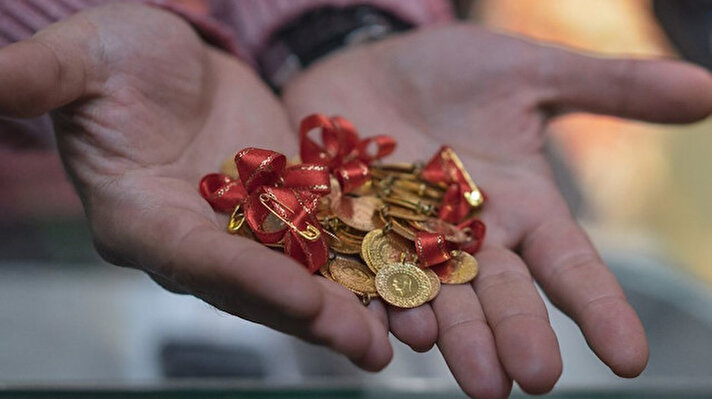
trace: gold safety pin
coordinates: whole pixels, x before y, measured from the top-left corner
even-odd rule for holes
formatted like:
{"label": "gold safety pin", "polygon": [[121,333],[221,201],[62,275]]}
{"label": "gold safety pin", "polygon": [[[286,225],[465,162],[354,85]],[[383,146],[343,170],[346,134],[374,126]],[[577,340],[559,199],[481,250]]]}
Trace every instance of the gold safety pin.
{"label": "gold safety pin", "polygon": [[245,219],[245,214],[240,212],[241,205],[238,204],[231,215],[228,226],[228,232],[232,234],[236,234],[240,229],[244,223]]}
{"label": "gold safety pin", "polygon": [[295,213],[294,211],[280,201],[271,193],[260,193],[259,198],[261,203],[265,208],[286,225],[296,232],[302,237],[310,241],[315,241],[319,238],[321,234],[320,230],[311,224],[307,223],[306,230],[301,230],[291,222],[278,213],[278,212],[268,205],[268,201],[273,201],[293,214]]}
{"label": "gold safety pin", "polygon": [[479,207],[484,201],[484,198],[468,172],[467,171],[464,166],[460,159],[452,149],[448,148],[443,154],[447,160],[452,160],[463,175],[467,183],[471,190],[471,192],[463,194],[466,200],[473,208]]}

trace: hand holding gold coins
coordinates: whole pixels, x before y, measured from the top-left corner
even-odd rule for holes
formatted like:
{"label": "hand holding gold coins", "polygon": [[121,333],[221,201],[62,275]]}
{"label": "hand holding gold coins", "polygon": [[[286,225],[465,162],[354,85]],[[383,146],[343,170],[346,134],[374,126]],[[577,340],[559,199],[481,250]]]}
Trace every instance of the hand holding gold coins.
{"label": "hand holding gold coins", "polygon": [[[479,250],[485,236],[485,225],[475,216],[485,202],[485,196],[477,187],[452,149],[443,146],[427,164],[385,164],[379,161],[395,149],[395,141],[386,135],[360,139],[352,125],[343,118],[315,114],[303,119],[300,130],[300,161],[289,166],[283,154],[248,147],[237,153],[234,167],[229,163],[223,164],[223,171],[205,176],[200,184],[200,192],[215,210],[231,214],[228,231],[283,251],[304,265],[310,272],[316,272],[354,292],[367,305],[374,297],[401,308],[417,307],[436,298],[442,284],[465,284],[477,276],[478,265],[473,255]],[[322,145],[310,139],[309,133],[321,129]],[[375,153],[368,152],[374,146]]]}

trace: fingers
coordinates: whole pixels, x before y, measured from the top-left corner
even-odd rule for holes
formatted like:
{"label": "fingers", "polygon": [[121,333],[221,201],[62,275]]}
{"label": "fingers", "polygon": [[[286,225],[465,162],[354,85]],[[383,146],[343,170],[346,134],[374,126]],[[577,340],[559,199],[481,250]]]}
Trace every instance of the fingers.
{"label": "fingers", "polygon": [[430,304],[426,304],[412,309],[404,309],[393,307],[388,307],[388,317],[391,330],[396,338],[408,345],[414,350],[420,352],[425,352],[431,349],[436,342],[438,331],[436,317]]}
{"label": "fingers", "polygon": [[617,375],[624,377],[633,377],[639,375],[646,366],[648,355],[647,341],[642,325],[635,312],[626,300],[624,294],[615,277],[602,262],[599,256],[582,229],[568,216],[541,223],[527,235],[522,244],[522,255],[530,266],[533,274],[554,304],[570,316],[580,327],[590,346],[600,359],[610,367]]}
{"label": "fingers", "polygon": [[[356,364],[367,370],[380,370],[388,364],[392,355],[386,327],[352,295],[348,296],[337,294],[322,281],[306,272],[305,268],[280,253],[268,249],[258,243],[226,234],[203,215],[190,210],[165,208],[143,215],[143,220],[131,226],[123,226],[113,241],[128,240],[118,245],[137,255],[136,264],[177,284],[188,292],[201,298],[227,312],[265,325],[308,341],[324,345],[346,356]],[[138,220],[130,211],[120,212],[123,219]],[[102,241],[113,238],[109,235],[102,237]]]}
{"label": "fingers", "polygon": [[556,112],[567,111],[579,111],[597,113],[654,122],[671,123],[691,122],[704,118],[712,112],[712,75],[704,69],[685,62],[669,60],[617,59],[594,58],[556,48],[541,47],[539,58],[539,81],[541,90],[545,93],[542,103]]}
{"label": "fingers", "polygon": [[54,28],[33,38],[10,45],[0,50],[0,111],[0,115],[15,117],[31,117],[39,115],[77,100],[86,91],[88,74],[84,57],[78,45],[71,40],[63,40],[63,34],[55,33],[61,29]]}
{"label": "fingers", "polygon": [[503,248],[488,246],[476,255],[480,265],[480,272],[473,285],[487,320],[493,332],[500,359],[509,376],[517,382],[524,391],[533,394],[540,394],[550,391],[562,373],[562,362],[557,339],[550,325],[545,306],[536,289],[526,266],[519,257],[512,252]]}
{"label": "fingers", "polygon": [[438,346],[455,379],[463,390],[472,397],[481,398],[507,398],[511,390],[512,383],[499,360],[494,338],[479,302],[471,286],[467,285],[444,285],[439,294],[431,303],[437,319],[438,331]]}

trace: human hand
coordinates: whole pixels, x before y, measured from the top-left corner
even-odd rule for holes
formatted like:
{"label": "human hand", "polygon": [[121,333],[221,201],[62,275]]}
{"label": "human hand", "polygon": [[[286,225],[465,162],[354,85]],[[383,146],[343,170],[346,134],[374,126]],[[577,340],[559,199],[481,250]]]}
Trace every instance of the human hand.
{"label": "human hand", "polygon": [[81,197],[99,251],[111,263],[142,269],[170,290],[190,293],[229,313],[329,347],[347,356],[363,369],[375,370],[386,366],[392,354],[384,322],[377,317],[385,311],[364,308],[357,299],[309,275],[303,267],[287,257],[248,240],[226,234],[227,218],[220,219],[198,192],[199,178],[218,169],[221,161],[245,146],[257,146],[292,153],[297,148],[286,114],[275,97],[246,66],[231,57],[203,44],[188,24],[176,16],[156,8],[140,5],[119,4],[88,10],[41,31],[31,39],[0,49],[0,114],[16,117],[31,117],[51,110],[57,132],[57,141],[63,161]]}
{"label": "human hand", "polygon": [[572,216],[556,186],[543,151],[545,125],[553,116],[572,111],[594,112],[655,122],[680,123],[701,119],[712,111],[712,77],[702,69],[674,61],[606,60],[586,57],[556,48],[541,46],[472,26],[462,25],[419,31],[337,53],[307,69],[284,87],[283,98],[294,123],[313,111],[346,116],[363,134],[390,134],[399,141],[395,158],[427,160],[442,144],[450,144],[462,158],[472,176],[489,197],[481,216],[489,228],[483,249],[477,255],[481,272],[472,285],[444,286],[432,304],[409,310],[388,309],[390,328],[393,334],[416,350],[426,351],[436,342],[456,380],[467,394],[480,398],[507,397],[514,379],[528,393],[542,393],[551,390],[563,370],[558,344],[543,303],[532,280],[538,283],[553,303],[578,323],[590,347],[618,376],[635,377],[645,368],[649,352],[643,327],[616,280]]}

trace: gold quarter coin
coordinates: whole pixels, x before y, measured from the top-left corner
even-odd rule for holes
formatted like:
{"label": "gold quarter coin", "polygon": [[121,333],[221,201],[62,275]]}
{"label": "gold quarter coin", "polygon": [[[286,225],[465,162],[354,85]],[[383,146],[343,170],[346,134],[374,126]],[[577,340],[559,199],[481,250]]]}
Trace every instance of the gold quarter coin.
{"label": "gold quarter coin", "polygon": [[397,180],[397,179],[392,182],[391,187],[392,191],[401,195],[408,195],[405,193],[410,193],[410,195],[417,195],[417,198],[426,199],[429,201],[436,200],[441,200],[444,194],[442,191],[437,188],[431,186],[424,182],[417,182],[406,180]]}
{"label": "gold quarter coin", "polygon": [[400,236],[405,238],[411,241],[415,240],[415,232],[411,226],[396,218],[389,218],[388,220],[392,228],[392,230]]}
{"label": "gold quarter coin", "polygon": [[350,194],[360,197],[363,196],[375,196],[377,193],[377,187],[373,184],[372,180],[368,180],[363,184],[350,192]]}
{"label": "gold quarter coin", "polygon": [[366,232],[357,230],[346,226],[341,226],[335,233],[340,237],[342,236],[353,241],[361,242],[366,234]]}
{"label": "gold quarter coin", "polygon": [[402,207],[394,205],[390,205],[382,212],[388,217],[394,217],[408,220],[421,221],[426,220],[429,216],[426,214],[420,213],[416,211]]}
{"label": "gold quarter coin", "polygon": [[319,273],[324,277],[330,280],[334,281],[334,280],[329,270],[329,263],[327,262],[319,269]]}
{"label": "gold quarter coin", "polygon": [[342,196],[339,201],[332,204],[332,210],[341,221],[348,226],[361,231],[370,231],[376,228],[373,222],[373,215],[379,208],[383,206],[383,202],[379,198],[370,196],[356,197]]}
{"label": "gold quarter coin", "polygon": [[337,232],[334,237],[329,236],[329,245],[332,250],[338,253],[351,255],[360,254],[362,246],[360,241],[352,240],[342,235]]}
{"label": "gold quarter coin", "polygon": [[470,282],[475,278],[478,272],[478,264],[475,258],[467,252],[460,251],[457,255],[442,264],[430,267],[430,269],[437,274],[441,282],[445,284],[462,284]]}
{"label": "gold quarter coin", "polygon": [[430,281],[431,285],[431,289],[430,294],[427,301],[428,302],[432,301],[439,294],[441,287],[441,283],[439,278],[437,274],[429,268],[426,268],[421,270],[423,270]]}
{"label": "gold quarter coin", "polygon": [[413,244],[399,236],[391,233],[385,233],[380,229],[375,229],[368,233],[364,238],[361,249],[361,254],[363,259],[371,270],[376,274],[384,265],[400,262],[402,257],[409,261],[417,257]]}
{"label": "gold quarter coin", "polygon": [[358,261],[341,257],[337,257],[328,263],[328,268],[331,275],[335,281],[352,291],[358,294],[374,294],[378,291],[376,291],[374,275],[365,265]]}
{"label": "gold quarter coin", "polygon": [[380,296],[387,302],[392,305],[403,308],[412,308],[417,307],[425,303],[431,295],[432,288],[430,280],[424,271],[412,264],[406,263],[392,263],[383,267],[376,276],[375,281],[376,288]]}

